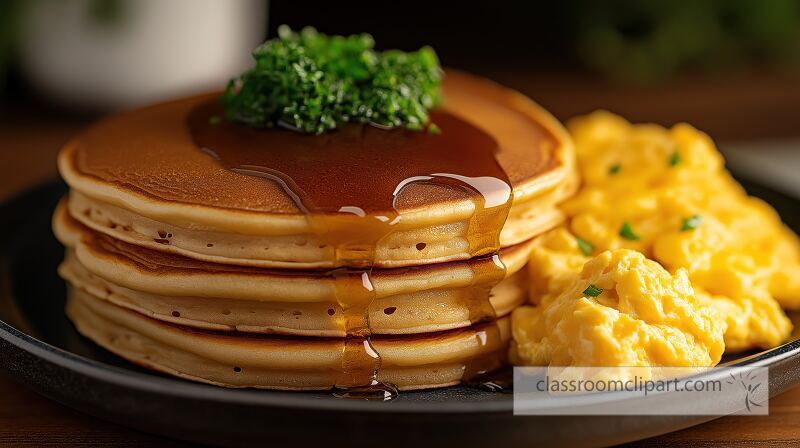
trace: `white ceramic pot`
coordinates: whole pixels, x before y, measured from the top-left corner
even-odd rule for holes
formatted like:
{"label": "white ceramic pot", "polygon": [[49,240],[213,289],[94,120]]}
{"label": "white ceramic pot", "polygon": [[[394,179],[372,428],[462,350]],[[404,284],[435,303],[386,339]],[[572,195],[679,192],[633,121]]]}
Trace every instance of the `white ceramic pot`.
{"label": "white ceramic pot", "polygon": [[[222,88],[226,82],[251,64],[250,52],[266,37],[267,0],[35,0],[30,6],[23,29],[21,56],[22,67],[31,84],[49,98],[69,106],[98,109],[120,109],[180,95]],[[96,8],[115,8],[103,11]]]}

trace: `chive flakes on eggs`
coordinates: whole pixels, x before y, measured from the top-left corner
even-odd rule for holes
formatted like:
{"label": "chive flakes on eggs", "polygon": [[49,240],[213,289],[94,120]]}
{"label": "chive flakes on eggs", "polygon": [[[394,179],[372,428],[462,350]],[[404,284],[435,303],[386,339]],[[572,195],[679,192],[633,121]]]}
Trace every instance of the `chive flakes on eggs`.
{"label": "chive flakes on eggs", "polygon": [[702,219],[699,215],[695,214],[690,217],[684,218],[682,222],[681,231],[687,231],[696,229],[699,226]]}
{"label": "chive flakes on eggs", "polygon": [[636,241],[640,240],[640,235],[636,234],[631,225],[627,220],[622,225],[620,229],[619,234],[622,238],[632,241]]}
{"label": "chive flakes on eggs", "polygon": [[614,175],[618,173],[621,169],[621,164],[619,163],[615,163],[609,167],[608,172],[609,175]]}
{"label": "chive flakes on eggs", "polygon": [[578,237],[576,237],[576,239],[578,246],[580,250],[585,256],[589,256],[593,253],[594,249],[594,246],[590,243]]}
{"label": "chive flakes on eggs", "polygon": [[604,290],[592,284],[589,284],[585,290],[583,292],[585,295],[593,297],[598,297],[603,291]]}
{"label": "chive flakes on eggs", "polygon": [[668,160],[669,165],[672,167],[676,166],[681,163],[682,160],[680,154],[676,149],[670,156]]}

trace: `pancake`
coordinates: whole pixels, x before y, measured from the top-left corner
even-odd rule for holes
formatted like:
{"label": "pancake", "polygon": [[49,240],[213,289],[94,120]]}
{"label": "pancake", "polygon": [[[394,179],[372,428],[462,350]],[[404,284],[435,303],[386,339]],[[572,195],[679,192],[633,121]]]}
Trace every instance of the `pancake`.
{"label": "pancake", "polygon": [[[115,354],[148,368],[186,379],[227,387],[242,387],[288,390],[327,390],[332,388],[341,369],[344,344],[344,338],[301,338],[223,333],[191,329],[154,320],[95,298],[80,289],[70,288],[67,312],[81,333]],[[502,362],[510,334],[508,317],[495,322],[463,329],[418,336],[385,336],[372,338],[372,346],[381,353],[381,368],[378,373],[378,381],[397,386],[400,391],[457,385],[469,372],[491,369]]]}
{"label": "pancake", "polygon": [[[62,201],[54,216],[53,230],[69,251],[58,273],[75,287],[87,291],[96,297],[156,319],[198,328],[227,331],[339,337],[345,336],[344,312],[337,299],[336,278],[317,271],[281,271],[247,267],[219,265],[155,251],[118,241],[89,229],[72,218],[66,211],[66,201]],[[469,326],[471,322],[472,287],[491,287],[480,276],[480,264],[491,260],[467,260],[412,268],[374,269],[370,276],[376,293],[368,308],[370,328],[373,334],[408,334],[438,331]],[[505,278],[491,288],[490,302],[496,316],[503,316],[525,301],[527,293],[527,273],[524,268],[532,242],[527,242],[501,250],[499,257],[505,268]]]}
{"label": "pancake", "polygon": [[129,361],[176,376],[222,386],[299,390],[339,389],[345,395],[393,395],[395,386],[401,390],[448,386],[502,366],[510,334],[507,314],[527,299],[527,260],[535,237],[565,220],[557,206],[578,188],[572,143],[559,122],[526,97],[489,81],[450,70],[443,85],[445,104],[431,112],[424,131],[382,127],[368,123],[349,123],[332,132],[311,136],[282,128],[254,128],[223,119],[218,93],[180,99],[102,119],[66,145],[59,156],[59,170],[71,189],[54,214],[53,230],[68,250],[58,272],[69,284],[68,315],[82,334]]}
{"label": "pancake", "polygon": [[[486,80],[449,70],[444,83],[445,102],[440,113],[444,124],[448,119],[468,123],[464,135],[484,136],[497,146],[492,160],[507,179],[491,179],[508,183],[509,192],[506,206],[487,206],[493,197],[479,195],[479,182],[490,177],[469,177],[471,189],[436,180],[406,183],[393,201],[390,195],[392,209],[366,213],[367,218],[385,218],[396,212],[398,225],[370,232],[377,220],[364,219],[357,206],[335,213],[309,213],[293,194],[299,190],[259,170],[226,169],[224,157],[197,144],[186,123],[192,113],[215,97],[209,95],[179,100],[125,113],[103,120],[66,145],[59,157],[59,170],[71,188],[70,214],[85,225],[122,241],[214,263],[289,269],[331,268],[340,266],[402,267],[463,260],[496,252],[497,247],[515,246],[558,224],[564,219],[555,206],[577,189],[572,146],[559,122],[526,97]],[[351,194],[370,185],[369,180],[387,177],[415,163],[413,157],[389,163],[400,156],[394,140],[381,134],[371,137],[375,143],[390,146],[373,160],[352,163],[365,170],[359,178],[319,178],[319,184],[330,189],[329,195]],[[348,237],[366,236],[366,259],[343,256],[339,238],[331,238],[330,228],[349,230]],[[330,140],[349,142],[347,131],[316,139],[321,145]],[[448,155],[454,167],[461,163],[466,167],[469,159],[460,160],[458,148]],[[490,222],[481,222],[482,212],[497,207]],[[292,140],[310,138],[271,133],[292,144]],[[411,142],[426,138],[402,134],[400,142]],[[311,167],[317,163],[313,157],[299,162]],[[447,138],[460,138],[445,127],[443,134]],[[458,171],[447,176],[465,178]],[[349,166],[347,158],[340,160],[342,166]],[[366,136],[376,132],[361,128]],[[325,216],[324,225],[314,216]]]}

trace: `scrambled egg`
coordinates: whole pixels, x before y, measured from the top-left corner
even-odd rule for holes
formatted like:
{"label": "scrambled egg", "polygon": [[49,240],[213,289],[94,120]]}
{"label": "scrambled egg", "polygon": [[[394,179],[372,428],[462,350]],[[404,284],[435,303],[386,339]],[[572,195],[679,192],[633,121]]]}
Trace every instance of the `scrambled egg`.
{"label": "scrambled egg", "polygon": [[[524,307],[514,312],[515,363],[533,365],[556,363],[595,365],[637,362],[658,365],[712,365],[719,361],[720,348],[715,344],[715,331],[723,331],[726,351],[776,347],[787,338],[793,327],[781,308],[800,308],[800,243],[796,235],[783,225],[775,211],[760,199],[749,197],[724,168],[723,161],[709,137],[684,123],[669,129],[654,125],[634,125],[608,112],[598,112],[573,121],[569,127],[575,143],[583,186],[577,195],[561,207],[568,216],[568,225],[540,237],[530,261],[532,307]],[[641,261],[634,270],[642,282],[636,296],[630,291],[629,301],[651,308],[674,303],[674,297],[680,297],[688,304],[669,319],[656,315],[641,316],[640,308],[625,308],[581,295],[578,273],[584,278],[609,256],[618,263],[609,265],[616,273],[623,257],[631,263],[635,256],[617,249],[632,249],[657,262],[676,276],[670,280],[654,266]],[[631,333],[601,337],[588,328],[573,334],[563,333],[577,323],[607,329],[619,325],[615,319],[632,322]],[[702,325],[711,309],[717,316],[719,325]],[[653,350],[657,342],[670,349]]]}
{"label": "scrambled egg", "polygon": [[514,313],[512,319],[514,342],[511,349],[512,362],[517,364],[570,366],[708,366],[718,363],[724,350],[723,328],[714,309],[706,305],[695,296],[684,269],[679,269],[673,276],[657,263],[632,250],[620,249],[604,252],[590,260],[557,296],[548,297],[536,307],[525,307]]}

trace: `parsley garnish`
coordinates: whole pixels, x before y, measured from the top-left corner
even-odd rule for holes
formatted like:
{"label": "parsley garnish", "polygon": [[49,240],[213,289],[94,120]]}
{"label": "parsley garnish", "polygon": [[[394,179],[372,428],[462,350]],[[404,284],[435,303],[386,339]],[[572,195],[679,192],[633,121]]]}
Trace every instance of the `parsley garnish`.
{"label": "parsley garnish", "polygon": [[618,173],[621,169],[621,165],[620,163],[616,163],[612,165],[611,165],[608,170],[609,175],[614,175]]}
{"label": "parsley garnish", "polygon": [[680,154],[676,149],[670,156],[668,162],[671,167],[677,166],[681,161],[682,160]]}
{"label": "parsley garnish", "polygon": [[589,284],[585,290],[584,289],[583,294],[593,297],[596,297],[600,295],[603,291],[603,289],[601,289],[592,284]]}
{"label": "parsley garnish", "polygon": [[582,253],[586,256],[587,256],[591,255],[594,250],[594,246],[590,243],[576,236],[576,240],[579,248]]}
{"label": "parsley garnish", "polygon": [[635,233],[631,225],[628,221],[625,221],[621,227],[619,233],[620,236],[628,240],[635,241],[639,240],[640,236]]}
{"label": "parsley garnish", "polygon": [[688,218],[684,218],[682,223],[681,230],[682,231],[694,230],[698,227],[702,219],[699,215],[695,214]]}
{"label": "parsley garnish", "polygon": [[[442,73],[436,53],[428,46],[414,52],[392,50],[380,52],[374,50],[374,40],[370,35],[332,36],[321,34],[312,28],[304,28],[299,34],[284,25],[279,28],[279,37],[265,42],[252,53],[256,66],[230,82],[222,98],[227,119],[255,127],[269,127],[280,126],[305,133],[318,134],[334,129],[346,123],[373,123],[382,127],[402,127],[414,130],[424,130],[429,120],[429,111],[441,101],[441,87]],[[437,128],[430,126],[431,132],[436,132]]]}

